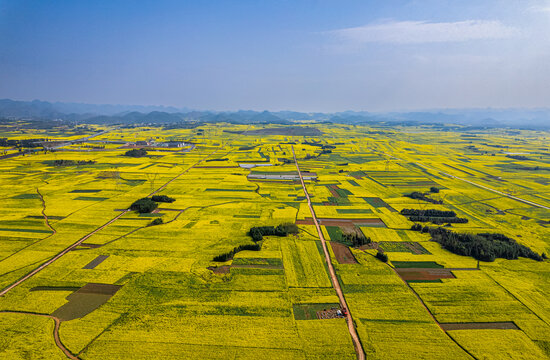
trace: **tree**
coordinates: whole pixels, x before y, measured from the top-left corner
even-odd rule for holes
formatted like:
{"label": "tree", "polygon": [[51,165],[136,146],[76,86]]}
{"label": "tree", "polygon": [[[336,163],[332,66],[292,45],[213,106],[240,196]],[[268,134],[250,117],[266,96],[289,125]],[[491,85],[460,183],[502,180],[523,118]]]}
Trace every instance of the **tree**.
{"label": "tree", "polygon": [[383,262],[385,262],[385,264],[388,260],[388,255],[383,252],[379,250],[376,255],[376,259],[377,258]]}
{"label": "tree", "polygon": [[171,203],[175,201],[175,199],[167,196],[165,195],[153,195],[152,198],[153,201],[158,202]]}
{"label": "tree", "polygon": [[439,193],[440,189],[439,191],[439,188],[435,187],[431,187],[430,190],[432,193]]}
{"label": "tree", "polygon": [[124,156],[135,157],[142,157],[147,155],[147,151],[145,149],[141,148],[142,149],[135,149],[129,150],[125,152]]}
{"label": "tree", "polygon": [[149,213],[156,209],[158,205],[152,199],[148,198],[141,198],[133,203],[130,207],[131,210],[137,211],[140,213]]}
{"label": "tree", "polygon": [[164,223],[162,218],[156,218],[147,226],[151,226],[160,225]]}

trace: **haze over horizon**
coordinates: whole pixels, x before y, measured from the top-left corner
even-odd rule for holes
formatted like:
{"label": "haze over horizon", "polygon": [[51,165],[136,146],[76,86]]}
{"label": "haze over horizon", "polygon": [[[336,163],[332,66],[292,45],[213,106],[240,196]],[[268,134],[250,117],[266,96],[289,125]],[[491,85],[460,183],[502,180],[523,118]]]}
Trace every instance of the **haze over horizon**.
{"label": "haze over horizon", "polygon": [[422,1],[389,1],[382,3],[371,1],[291,1],[182,3],[174,1],[115,2],[76,2],[0,1],[0,98],[105,104],[159,105],[208,110],[288,110],[312,112],[361,111],[389,111],[446,108],[547,108],[550,95],[550,1]]}

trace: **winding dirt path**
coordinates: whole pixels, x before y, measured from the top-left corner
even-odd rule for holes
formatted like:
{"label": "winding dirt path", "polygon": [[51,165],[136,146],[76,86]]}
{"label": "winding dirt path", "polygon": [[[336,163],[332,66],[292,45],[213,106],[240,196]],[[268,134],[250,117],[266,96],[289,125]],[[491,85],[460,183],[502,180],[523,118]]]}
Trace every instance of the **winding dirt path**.
{"label": "winding dirt path", "polygon": [[[80,245],[86,240],[99,231],[111,224],[130,211],[130,209],[121,210],[121,213],[116,216],[103,225],[97,228],[80,239],[57,254],[52,258],[42,264],[12,284],[0,291],[0,296],[3,296],[11,290],[30,278],[60,258]],[[152,196],[167,187],[171,183],[181,176],[186,173],[197,165],[201,163],[209,157],[215,154],[219,149],[215,150],[187,168],[165,183],[155,191],[151,192],[148,196]]]}
{"label": "winding dirt path", "polygon": [[7,313],[20,314],[31,315],[50,318],[54,320],[55,324],[53,334],[56,345],[68,358],[75,360],[80,360],[80,358],[76,356],[67,349],[63,344],[60,339],[59,334],[59,330],[61,322],[59,318],[53,316],[48,314],[36,313],[31,312],[19,311],[4,310],[0,312],[1,313]]}
{"label": "winding dirt path", "polygon": [[342,290],[334,269],[324,236],[321,229],[314,210],[308,193],[298,164],[293,146],[291,145],[294,160],[302,187],[307,200],[314,224],[316,227],[323,249],[326,261],[329,271],[333,287],[335,290],[339,299],[340,305],[346,310],[346,320],[349,332],[351,336],[358,359],[363,360],[365,359],[365,354],[358,335],[354,325],[353,319],[348,307]]}
{"label": "winding dirt path", "polygon": [[49,236],[52,236],[56,234],[58,232],[50,225],[48,217],[45,212],[46,210],[46,204],[43,195],[42,195],[37,187],[36,189],[37,193],[39,196],[42,203],[42,210],[41,212],[44,218],[46,226],[52,231],[52,234]]}
{"label": "winding dirt path", "polygon": [[4,295],[14,288],[33,276],[51,264],[78,246],[87,239],[93,235],[97,232],[103,229],[117,220],[130,210],[125,210],[103,225],[97,228],[80,239],[60,252],[52,258],[42,264],[15,282],[4,289],[0,292],[0,296]]}

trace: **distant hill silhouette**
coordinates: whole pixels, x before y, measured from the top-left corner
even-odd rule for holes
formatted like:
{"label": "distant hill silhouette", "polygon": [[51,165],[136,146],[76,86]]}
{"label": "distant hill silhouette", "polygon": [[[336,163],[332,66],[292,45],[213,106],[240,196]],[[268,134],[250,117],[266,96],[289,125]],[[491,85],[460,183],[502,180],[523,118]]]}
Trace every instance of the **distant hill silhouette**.
{"label": "distant hill silhouette", "polygon": [[425,111],[377,113],[348,111],[335,113],[309,113],[290,111],[271,112],[266,110],[261,112],[249,110],[242,110],[230,112],[204,111],[194,111],[187,108],[181,108],[158,106],[124,105],[103,105],[38,101],[19,101],[7,99],[0,99],[0,118],[11,119],[28,119],[45,121],[52,120],[60,120],[96,124],[171,124],[185,122],[217,123],[222,122],[241,124],[278,124],[285,125],[292,124],[296,121],[307,120],[348,124],[385,124],[408,125],[429,124],[446,128],[451,124],[466,126],[471,128],[509,127],[531,129],[550,129],[550,109],[440,109]]}

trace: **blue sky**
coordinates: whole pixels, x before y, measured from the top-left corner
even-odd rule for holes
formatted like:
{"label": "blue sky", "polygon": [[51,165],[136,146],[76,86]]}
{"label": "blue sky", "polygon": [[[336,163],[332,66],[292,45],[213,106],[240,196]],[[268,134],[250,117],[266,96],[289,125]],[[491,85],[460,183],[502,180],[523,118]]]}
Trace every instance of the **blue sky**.
{"label": "blue sky", "polygon": [[420,1],[209,1],[0,1],[0,98],[97,103],[187,106],[196,109],[231,110],[237,109],[319,111],[365,110],[370,111],[475,107],[548,107],[550,96],[550,1],[469,1],[424,0]]}

